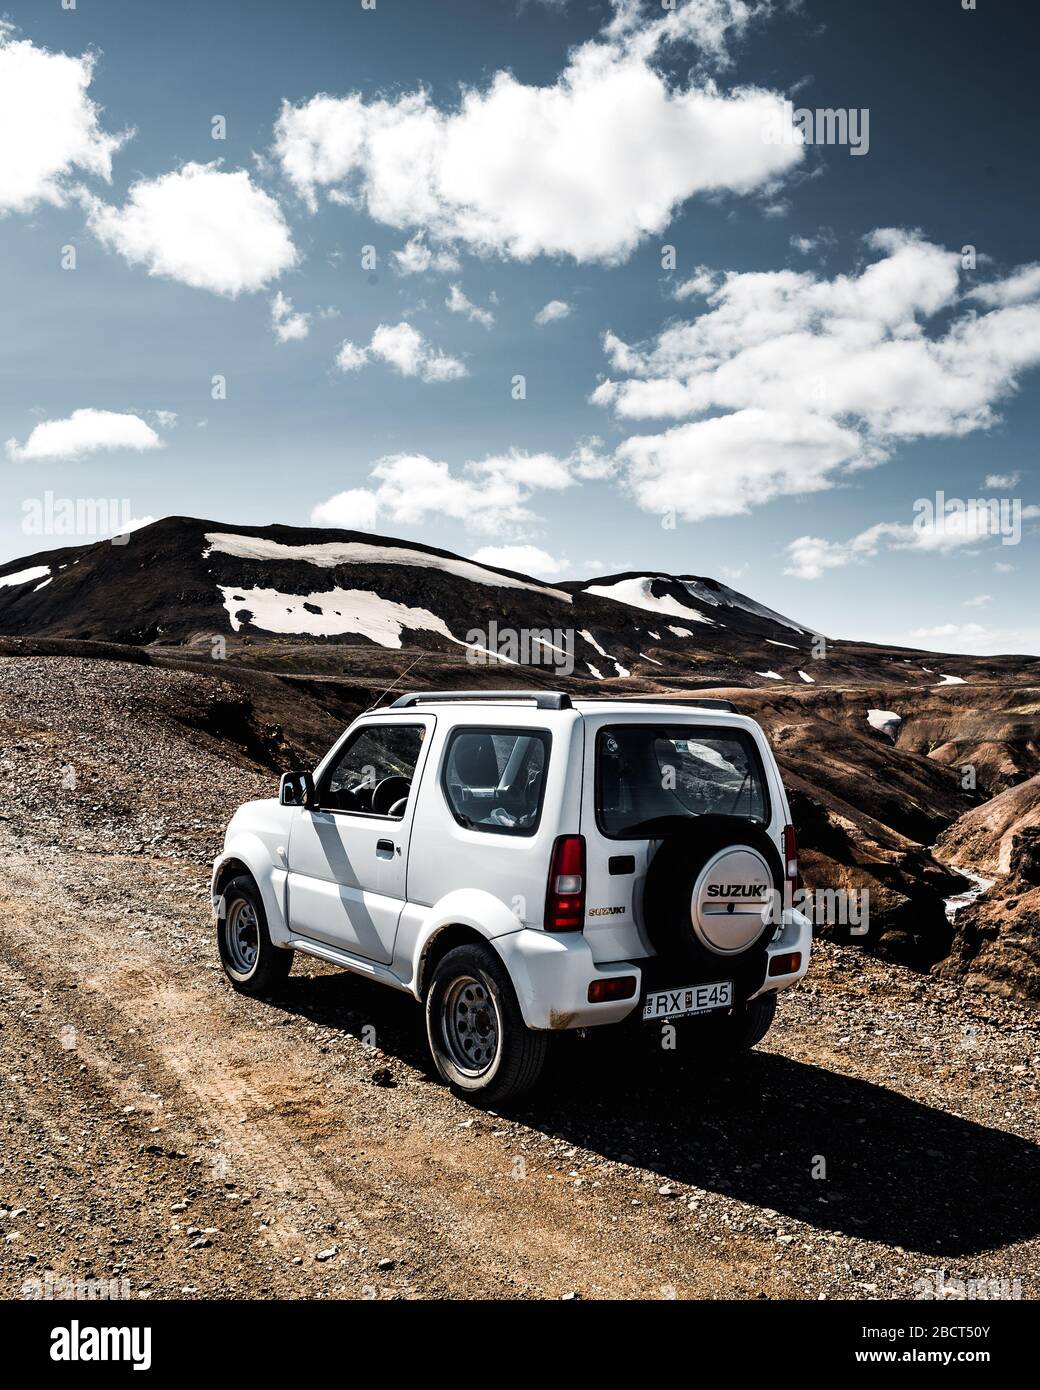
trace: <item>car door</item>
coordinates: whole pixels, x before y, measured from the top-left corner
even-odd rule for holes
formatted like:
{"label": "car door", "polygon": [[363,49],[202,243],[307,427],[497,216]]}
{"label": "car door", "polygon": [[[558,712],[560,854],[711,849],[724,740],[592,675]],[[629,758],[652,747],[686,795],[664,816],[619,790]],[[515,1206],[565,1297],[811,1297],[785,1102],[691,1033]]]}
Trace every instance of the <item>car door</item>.
{"label": "car door", "polygon": [[356,726],[320,775],[315,791],[315,808],[301,810],[292,825],[288,849],[288,913],[291,932],[385,965],[391,961],[398,922],[405,902],[408,845],[417,792],[434,721],[432,716],[413,715],[366,721]]}

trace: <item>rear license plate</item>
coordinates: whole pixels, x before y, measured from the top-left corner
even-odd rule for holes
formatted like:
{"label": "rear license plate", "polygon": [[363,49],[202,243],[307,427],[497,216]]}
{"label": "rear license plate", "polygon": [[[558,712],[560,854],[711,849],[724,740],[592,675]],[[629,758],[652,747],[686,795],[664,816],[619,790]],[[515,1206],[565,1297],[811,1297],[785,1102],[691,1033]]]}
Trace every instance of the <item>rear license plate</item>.
{"label": "rear license plate", "polygon": [[643,1001],[643,1020],[648,1021],[694,1015],[733,1006],[733,981],[700,984],[676,990],[668,990],[649,993]]}

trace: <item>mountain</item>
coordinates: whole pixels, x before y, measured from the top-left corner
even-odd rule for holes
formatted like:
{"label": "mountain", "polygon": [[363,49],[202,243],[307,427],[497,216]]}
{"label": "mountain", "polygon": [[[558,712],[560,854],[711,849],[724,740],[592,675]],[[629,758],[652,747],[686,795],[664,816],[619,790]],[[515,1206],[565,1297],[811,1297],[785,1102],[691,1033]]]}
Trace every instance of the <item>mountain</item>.
{"label": "mountain", "polygon": [[[708,577],[629,572],[551,584],[416,543],[352,531],[245,526],[174,517],[145,526],[122,539],[37,553],[0,566],[0,657],[65,673],[105,658],[104,682],[118,688],[137,679],[126,666],[173,669],[200,680],[198,705],[171,703],[158,715],[240,751],[242,757],[273,770],[313,764],[347,721],[393,688],[560,687],[585,695],[717,693],[762,722],[784,771],[808,886],[870,892],[870,930],[858,943],[888,959],[965,978],[971,986],[1040,1001],[1040,974],[1031,832],[1040,770],[1040,668],[1036,657],[943,655],[828,638]],[[946,901],[970,887],[962,869],[1000,878],[996,886],[950,921]]]}
{"label": "mountain", "polygon": [[1033,658],[941,656],[907,649],[817,638],[810,629],[709,578],[631,572],[554,585],[423,545],[359,532],[282,526],[250,527],[172,516],[113,540],[40,552],[0,566],[0,635],[103,641],[156,649],[214,648],[253,664],[284,665],[317,672],[368,669],[374,677],[401,672],[401,649],[428,654],[425,671],[441,664],[480,666],[493,647],[492,670],[506,673],[519,662],[541,683],[573,665],[574,677],[589,685],[610,687],[632,679],[661,689],[722,684],[765,688],[788,682],[805,686],[891,683],[919,687],[1023,674],[1036,662]]}

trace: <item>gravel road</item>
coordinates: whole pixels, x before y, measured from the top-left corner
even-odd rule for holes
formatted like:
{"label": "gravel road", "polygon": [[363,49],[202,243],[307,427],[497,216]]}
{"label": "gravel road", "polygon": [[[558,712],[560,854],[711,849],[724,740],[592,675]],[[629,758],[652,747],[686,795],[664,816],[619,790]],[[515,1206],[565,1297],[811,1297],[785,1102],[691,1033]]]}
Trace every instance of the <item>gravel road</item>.
{"label": "gravel road", "polygon": [[274,785],[224,718],[220,735],[206,712],[228,699],[219,678],[68,657],[0,660],[0,768],[4,775],[0,956],[0,1297],[27,1296],[48,1278],[118,1280],[128,1297],[560,1298],[913,1298],[939,1280],[1008,1280],[1007,1291],[1031,1299],[1040,1289],[1040,1034],[1036,1012],[834,946],[820,945],[807,984],[782,1000],[776,1027],[760,1050],[727,1071],[713,1070],[689,1048],[665,1051],[656,1038],[561,1038],[546,1083],[507,1116],[469,1110],[431,1078],[416,1004],[361,980],[300,959],[277,999],[248,1001],[230,990],[217,965],[207,891],[207,866],[232,807]]}

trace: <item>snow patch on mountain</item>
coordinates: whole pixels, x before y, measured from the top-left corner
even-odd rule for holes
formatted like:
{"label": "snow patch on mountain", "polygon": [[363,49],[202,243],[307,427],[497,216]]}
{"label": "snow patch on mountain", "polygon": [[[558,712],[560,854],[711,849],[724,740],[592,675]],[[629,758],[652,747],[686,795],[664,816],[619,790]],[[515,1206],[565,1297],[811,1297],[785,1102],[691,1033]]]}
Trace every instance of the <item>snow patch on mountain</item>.
{"label": "snow patch on mountain", "polygon": [[50,567],[46,565],[32,567],[0,577],[0,588],[14,586],[40,579],[50,574]]}
{"label": "snow patch on mountain", "polygon": [[585,592],[630,606],[662,614],[686,618],[702,624],[715,625],[714,621],[697,610],[683,606],[671,595],[655,596],[651,593],[651,585],[658,576],[643,576],[618,581],[612,584],[587,586]]}
{"label": "snow patch on mountain", "polygon": [[443,620],[429,611],[384,599],[373,592],[338,588],[304,595],[287,593],[271,588],[218,585],[233,630],[237,632],[244,626],[240,615],[245,611],[251,615],[251,626],[273,633],[318,636],[361,635],[383,647],[400,649],[402,630],[434,632],[461,646],[470,645],[454,637]]}
{"label": "snow patch on mountain", "polygon": [[723,584],[715,582],[710,586],[700,579],[683,577],[676,580],[688,591],[695,600],[716,607],[721,606],[735,608],[771,622],[776,623],[800,633],[807,633],[807,629],[769,608],[752,600]]}
{"label": "snow patch on mountain", "polygon": [[349,564],[388,564],[433,569],[488,586],[529,590],[568,603],[574,602],[569,592],[500,573],[477,563],[401,546],[380,545],[363,542],[330,542],[288,545],[267,538],[216,532],[206,533],[207,549],[202,552],[205,559],[214,551],[244,559],[303,562],[326,568]]}
{"label": "snow patch on mountain", "polygon": [[893,742],[896,740],[902,720],[901,716],[891,711],[878,709],[870,709],[867,713],[867,720],[871,727],[891,738]]}
{"label": "snow patch on mountain", "polygon": [[[630,676],[630,671],[625,668],[602,647],[589,630],[583,629],[579,631],[579,635],[592,646],[597,653],[612,663],[618,676],[624,678]],[[603,679],[602,674],[595,668],[590,665],[589,668],[599,679]]]}
{"label": "snow patch on mountain", "polygon": [[594,637],[588,629],[581,629],[578,634],[594,648],[597,653],[606,658],[608,654],[605,650]]}

